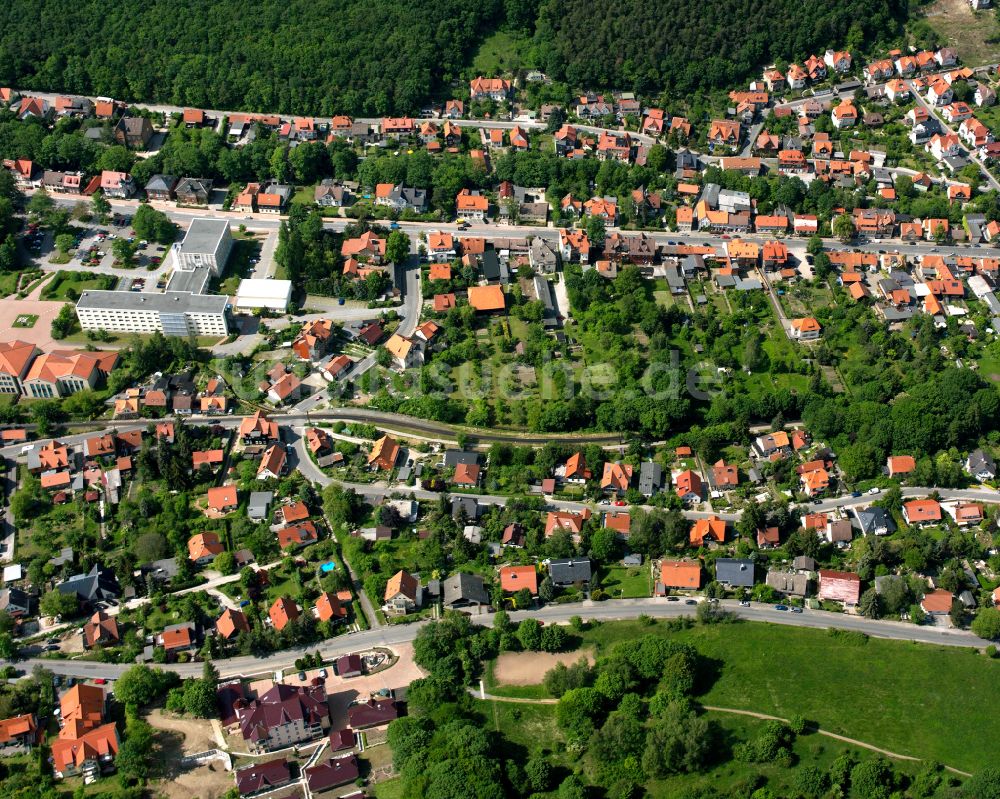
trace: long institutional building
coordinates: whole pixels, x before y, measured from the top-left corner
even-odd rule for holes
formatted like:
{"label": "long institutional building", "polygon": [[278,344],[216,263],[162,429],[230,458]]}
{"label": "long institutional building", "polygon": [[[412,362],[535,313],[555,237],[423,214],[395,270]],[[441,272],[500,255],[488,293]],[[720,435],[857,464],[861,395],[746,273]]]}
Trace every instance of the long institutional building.
{"label": "long institutional building", "polygon": [[169,256],[172,260],[173,272],[164,293],[105,290],[84,290],[75,307],[82,329],[132,333],[151,333],[159,331],[165,335],[182,336],[226,336],[229,332],[228,322],[230,302],[227,296],[205,294],[210,279],[223,271],[233,244],[228,221],[200,218],[193,220],[182,242],[174,245]]}

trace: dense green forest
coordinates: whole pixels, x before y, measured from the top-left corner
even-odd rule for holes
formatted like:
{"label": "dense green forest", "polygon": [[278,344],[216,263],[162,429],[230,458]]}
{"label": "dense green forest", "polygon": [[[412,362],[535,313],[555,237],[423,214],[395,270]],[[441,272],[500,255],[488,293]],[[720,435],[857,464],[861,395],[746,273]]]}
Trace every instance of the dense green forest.
{"label": "dense green forest", "polygon": [[541,8],[536,37],[549,76],[574,86],[628,88],[647,96],[666,89],[680,93],[739,84],[770,59],[802,58],[831,46],[855,51],[871,42],[898,34],[909,10],[907,0],[844,0],[834,3],[803,3],[798,0],[734,0],[696,5],[676,0],[626,0],[612,4],[581,0],[546,0]]}
{"label": "dense green forest", "polygon": [[417,0],[259,0],[249,5],[239,0],[122,0],[111,5],[97,0],[10,0],[0,5],[0,85],[114,97],[131,101],[158,101],[197,107],[330,115],[336,113],[380,115],[415,111],[430,98],[451,95],[450,82],[462,77],[482,40],[502,28],[529,37],[534,30],[538,56],[551,76],[574,87],[632,89],[650,97],[664,90],[684,92],[739,84],[771,58],[799,58],[829,46],[856,49],[899,32],[908,12],[908,0],[846,0],[836,3],[803,4],[792,0],[728,0],[695,8],[675,0],[600,4],[587,0],[492,0],[478,3]]}
{"label": "dense green forest", "polygon": [[439,87],[457,76],[481,40],[504,18],[499,0],[471,3],[454,0],[254,0],[121,0],[112,4],[98,0],[8,0],[0,5],[0,85],[111,96],[131,101],[154,100],[207,108],[265,110],[286,113],[332,114],[338,112],[376,114],[415,110]]}

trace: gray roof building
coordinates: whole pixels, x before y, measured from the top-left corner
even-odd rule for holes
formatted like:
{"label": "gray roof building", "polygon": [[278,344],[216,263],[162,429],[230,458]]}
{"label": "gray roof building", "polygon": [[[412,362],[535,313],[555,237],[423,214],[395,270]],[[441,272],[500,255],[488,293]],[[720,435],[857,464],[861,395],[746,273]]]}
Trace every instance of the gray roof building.
{"label": "gray roof building", "polygon": [[816,570],[816,561],[811,557],[803,555],[801,556],[797,556],[793,561],[793,568],[797,571],[806,571],[811,572]]}
{"label": "gray roof building", "polygon": [[554,585],[559,586],[571,585],[577,583],[589,583],[591,579],[591,560],[584,558],[572,558],[568,559],[554,559],[549,562],[549,575]]}
{"label": "gray roof building", "polygon": [[463,573],[457,573],[447,578],[443,583],[443,603],[448,608],[454,608],[489,605],[489,598],[482,578],[478,575]]}
{"label": "gray roof building", "polygon": [[754,583],[754,562],[747,559],[740,559],[720,558],[715,561],[716,580],[722,584],[737,587],[751,587]]}
{"label": "gray roof building", "polygon": [[778,592],[787,595],[803,597],[807,594],[809,581],[808,575],[800,572],[789,572],[769,570],[766,576],[766,584]]}
{"label": "gray roof building", "polygon": [[883,508],[876,505],[866,509],[854,509],[855,525],[863,535],[886,535],[895,532],[897,527],[891,515]]}
{"label": "gray roof building", "polygon": [[80,601],[89,602],[98,600],[117,599],[121,594],[121,588],[113,571],[100,565],[95,565],[90,572],[73,576],[56,586],[59,591],[64,594],[75,594]]}
{"label": "gray roof building", "polygon": [[976,448],[968,457],[965,465],[968,473],[979,480],[989,480],[996,478],[996,465],[992,456],[980,448]]}
{"label": "gray roof building", "polygon": [[457,497],[453,497],[451,504],[453,518],[458,519],[464,509],[466,518],[471,520],[478,519],[481,511],[480,507],[476,498],[467,496],[461,496]]}
{"label": "gray roof building", "polygon": [[662,487],[663,481],[662,466],[654,461],[646,461],[641,463],[640,469],[638,489],[645,497],[650,497],[659,492]]}
{"label": "gray roof building", "polygon": [[248,506],[248,515],[250,519],[257,521],[263,520],[268,518],[270,506],[273,500],[273,492],[269,491],[251,492],[249,499]]}
{"label": "gray roof building", "polygon": [[460,464],[471,465],[478,465],[480,457],[479,453],[461,450],[446,450],[443,462],[446,468],[454,468]]}

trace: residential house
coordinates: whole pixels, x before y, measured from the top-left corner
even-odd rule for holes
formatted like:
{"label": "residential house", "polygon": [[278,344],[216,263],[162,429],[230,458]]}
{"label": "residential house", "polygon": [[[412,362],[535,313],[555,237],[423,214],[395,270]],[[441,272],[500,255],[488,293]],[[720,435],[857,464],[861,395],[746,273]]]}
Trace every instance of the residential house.
{"label": "residential house", "polygon": [[399,716],[399,709],[393,697],[380,698],[370,698],[352,705],[348,709],[348,723],[353,730],[359,730],[388,725]]}
{"label": "residential house", "polygon": [[282,758],[264,762],[257,762],[236,770],[234,774],[237,790],[240,796],[250,796],[255,794],[273,791],[291,783],[291,774],[287,760]]}
{"label": "residential house", "polygon": [[330,711],[323,681],[306,686],[293,686],[277,682],[257,698],[237,703],[235,708],[236,724],[245,743],[253,753],[261,753],[289,747],[313,740],[326,734],[330,726]]}
{"label": "residential house", "polygon": [[478,77],[470,81],[470,102],[489,100],[500,103],[509,99],[513,87],[511,81],[500,78],[490,78]]}
{"label": "residential house", "polygon": [[207,206],[211,197],[214,181],[210,179],[200,178],[181,178],[176,185],[174,193],[178,204],[189,206]]}
{"label": "residential house", "polygon": [[509,593],[516,593],[523,589],[527,589],[533,597],[538,595],[538,577],[534,565],[523,565],[521,566],[505,566],[500,569],[500,584],[503,591]]}
{"label": "residential house", "polygon": [[746,559],[720,558],[715,561],[716,581],[730,588],[748,588],[754,585],[754,564],[752,560]]}
{"label": "residential house", "polygon": [[400,570],[388,580],[384,595],[383,612],[390,616],[400,616],[409,614],[422,605],[423,592],[417,580],[406,571]]}
{"label": "residential house", "polygon": [[818,339],[820,337],[822,330],[820,323],[813,317],[792,319],[789,324],[793,337],[798,340],[803,341],[809,341]]}
{"label": "residential house", "polygon": [[472,574],[462,572],[451,575],[442,584],[443,604],[446,609],[476,608],[489,607],[490,601],[481,576]]}
{"label": "residential house", "polygon": [[675,477],[675,493],[685,502],[697,503],[701,501],[704,495],[704,489],[703,482],[699,474],[689,469],[682,472]]}
{"label": "residential house", "polygon": [[384,184],[377,184],[374,203],[402,212],[407,210],[417,213],[424,213],[427,208],[427,191],[423,189],[408,188],[402,185]]}
{"label": "residential house", "polygon": [[213,561],[216,556],[222,553],[225,549],[217,533],[209,531],[191,536],[188,541],[189,560],[198,565],[205,565]]}
{"label": "residential house", "polygon": [[222,486],[209,488],[207,495],[207,508],[214,515],[218,516],[227,514],[236,510],[239,505],[237,489],[235,485],[224,485]]}
{"label": "residential house", "polygon": [[113,199],[129,199],[135,192],[135,184],[130,174],[122,172],[105,170],[101,173],[99,186],[105,197]]}
{"label": "residential house", "polygon": [[300,616],[301,612],[295,601],[282,595],[276,599],[269,609],[268,615],[274,629],[280,632],[285,627]]}
{"label": "residential house", "polygon": [[179,180],[176,176],[157,174],[152,176],[145,186],[145,192],[148,199],[152,201],[171,201],[175,199],[175,188]]}
{"label": "residential house", "polygon": [[902,456],[890,456],[887,460],[887,470],[890,478],[903,476],[904,477],[913,472],[916,467],[915,459],[911,456],[900,455]]}
{"label": "residential house", "polygon": [[250,631],[250,624],[245,614],[241,611],[228,608],[227,607],[216,621],[215,626],[217,634],[225,640],[229,640],[241,633],[246,633]]}
{"label": "residential house", "polygon": [[122,117],[115,126],[113,134],[117,143],[134,150],[144,150],[153,136],[153,130],[149,119],[143,116],[137,117]]}
{"label": "residential house", "polygon": [[855,516],[856,524],[863,535],[887,535],[896,531],[896,525],[890,513],[880,506],[872,506],[866,509],[855,508],[853,511]]}
{"label": "residential house", "polygon": [[631,484],[633,473],[633,468],[631,465],[611,462],[605,462],[601,483],[601,489],[606,493],[612,493],[622,497],[627,491]]}
{"label": "residential house", "polygon": [[942,510],[940,505],[936,500],[930,499],[908,501],[903,504],[903,518],[910,526],[919,526],[938,523],[942,520]]}
{"label": "residential house", "polygon": [[977,449],[970,453],[965,462],[965,469],[972,477],[981,482],[989,481],[995,479],[997,474],[996,464],[991,454],[978,447]]}
{"label": "residential house", "polygon": [[709,517],[696,520],[689,533],[689,542],[691,546],[698,547],[713,543],[724,543],[726,534],[726,522],[713,515]]}
{"label": "residential house", "polygon": [[685,560],[678,561],[674,560],[663,560],[660,564],[660,571],[659,582],[664,589],[699,590],[701,586],[702,574],[702,569],[699,561]]}
{"label": "residential house", "polygon": [[819,584],[818,599],[823,600],[841,602],[848,606],[853,606],[858,603],[860,596],[860,579],[858,575],[853,573],[831,570],[821,570],[819,572]]}
{"label": "residential house", "polygon": [[573,585],[590,585],[592,569],[590,560],[586,558],[569,558],[567,559],[551,559],[549,563],[549,577],[555,587],[565,587]]}

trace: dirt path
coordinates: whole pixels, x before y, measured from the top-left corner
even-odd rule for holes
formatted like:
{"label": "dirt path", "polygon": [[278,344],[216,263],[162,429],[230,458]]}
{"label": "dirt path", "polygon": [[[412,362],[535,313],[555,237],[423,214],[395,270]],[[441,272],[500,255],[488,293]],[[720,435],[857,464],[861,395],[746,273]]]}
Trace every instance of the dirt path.
{"label": "dirt path", "polygon": [[[920,758],[895,752],[855,739],[824,730],[817,726],[813,725],[810,731],[832,739],[878,753],[890,758],[905,761],[920,761]],[[556,704],[558,700],[549,698],[545,699],[519,698],[498,696],[489,694],[482,694],[477,690],[469,688],[469,693],[476,698],[500,702],[551,705]],[[711,712],[740,715],[762,720],[773,720],[788,724],[788,720],[777,716],[746,710],[715,706],[701,705],[703,710]],[[944,768],[951,772],[964,777],[972,777],[970,773],[945,765]]]}

